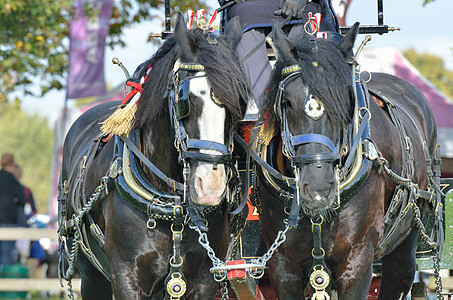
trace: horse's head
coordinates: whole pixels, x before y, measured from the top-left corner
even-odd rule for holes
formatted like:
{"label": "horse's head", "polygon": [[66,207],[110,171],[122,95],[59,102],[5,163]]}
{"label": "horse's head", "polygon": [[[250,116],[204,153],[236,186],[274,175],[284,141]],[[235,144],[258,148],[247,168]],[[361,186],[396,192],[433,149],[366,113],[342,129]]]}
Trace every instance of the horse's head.
{"label": "horse's head", "polygon": [[306,33],[293,44],[274,23],[273,41],[278,61],[272,78],[268,96],[268,107],[274,107],[273,114],[277,128],[281,132],[284,153],[288,158],[294,171],[297,184],[297,199],[302,201],[302,208],[305,214],[314,216],[327,213],[335,208],[339,195],[338,168],[341,163],[340,151],[347,127],[352,121],[354,99],[353,94],[351,73],[348,64],[352,58],[350,54],[357,34],[357,25],[338,44],[327,40],[316,39]]}
{"label": "horse's head", "polygon": [[241,29],[237,19],[230,21],[226,29],[226,35],[219,37],[201,29],[187,30],[183,15],[179,13],[175,28],[174,38],[175,48],[174,63],[169,75],[168,91],[171,120],[175,131],[175,145],[178,150],[179,160],[184,167],[184,174],[191,200],[196,204],[213,206],[220,203],[228,190],[228,183],[232,173],[230,169],[232,154],[232,134],[235,124],[243,118],[247,102],[251,93],[234,50],[241,37]]}

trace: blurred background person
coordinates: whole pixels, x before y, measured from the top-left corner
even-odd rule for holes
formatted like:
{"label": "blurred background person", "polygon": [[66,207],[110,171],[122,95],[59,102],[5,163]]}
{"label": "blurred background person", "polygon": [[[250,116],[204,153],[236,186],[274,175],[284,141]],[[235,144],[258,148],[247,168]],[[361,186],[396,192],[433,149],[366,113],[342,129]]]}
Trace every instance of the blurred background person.
{"label": "blurred background person", "polygon": [[[17,209],[18,219],[18,223],[17,223],[19,227],[29,227],[37,222],[34,217],[37,212],[32,192],[30,188],[22,184],[20,180],[23,174],[22,169],[19,165],[15,164],[15,168],[13,172],[13,176],[18,180],[25,194],[26,202],[24,206],[18,206]],[[22,240],[17,240],[15,245],[19,253],[19,259],[21,263],[26,263],[27,259],[32,258],[36,258],[39,260],[45,259],[45,254],[38,241]]]}
{"label": "blurred background person", "polygon": [[17,211],[18,209],[18,226],[23,227],[29,227],[30,223],[29,222],[31,218],[37,213],[35,203],[31,189],[28,187],[23,185],[20,180],[23,173],[22,169],[19,165],[15,164],[15,168],[13,172],[14,176],[21,185],[27,200],[24,206],[18,206]]}
{"label": "blurred background person", "polygon": [[[4,153],[1,157],[0,184],[0,227],[18,227],[18,207],[23,207],[27,201],[24,190],[18,180],[14,177],[13,173],[16,167],[13,154],[9,153]],[[15,241],[0,241],[0,265],[14,264],[16,261],[16,256]]]}

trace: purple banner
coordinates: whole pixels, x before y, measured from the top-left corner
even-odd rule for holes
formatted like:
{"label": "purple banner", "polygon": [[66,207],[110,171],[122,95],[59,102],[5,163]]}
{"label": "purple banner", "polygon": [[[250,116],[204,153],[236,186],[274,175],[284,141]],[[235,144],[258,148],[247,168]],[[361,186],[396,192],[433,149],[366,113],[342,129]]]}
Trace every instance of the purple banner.
{"label": "purple banner", "polygon": [[[69,69],[67,87],[67,98],[78,98],[102,95],[106,92],[104,77],[104,62],[105,40],[109,30],[109,20],[112,14],[113,0],[75,0],[75,7],[76,13],[71,23],[70,34]],[[100,13],[96,16],[89,18],[85,15],[84,6],[91,10],[98,10]]]}

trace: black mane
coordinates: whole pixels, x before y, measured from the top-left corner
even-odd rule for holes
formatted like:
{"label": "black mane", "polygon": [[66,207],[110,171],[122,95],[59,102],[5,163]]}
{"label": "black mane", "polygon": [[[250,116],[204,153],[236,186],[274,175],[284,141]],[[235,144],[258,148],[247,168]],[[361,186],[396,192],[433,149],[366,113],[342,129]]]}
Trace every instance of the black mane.
{"label": "black mane", "polygon": [[[198,49],[198,57],[194,60],[205,67],[207,77],[215,95],[225,106],[230,113],[235,123],[242,119],[244,115],[247,101],[250,97],[251,93],[247,80],[240,66],[238,57],[225,40],[229,37],[222,37],[216,36],[217,44],[214,46],[208,42],[206,35],[201,29],[190,30],[190,35]],[[167,100],[163,98],[168,82],[168,74],[172,69],[177,59],[181,56],[180,52],[180,48],[174,36],[170,36],[163,45],[146,64],[152,66],[148,79],[144,85],[144,89],[136,114],[135,127],[140,128],[145,124],[153,120],[156,116],[167,104]],[[147,68],[142,68],[140,77],[145,75]]]}
{"label": "black mane", "polygon": [[[317,52],[312,50],[309,38],[305,37],[295,42],[293,50],[297,57],[298,64],[301,69],[301,77],[311,93],[323,102],[327,116],[333,125],[344,127],[352,123],[354,102],[351,73],[345,59],[351,55],[347,53],[337,44],[328,40],[316,39]],[[277,92],[279,83],[282,79],[281,71],[285,66],[281,62],[277,62],[268,85],[268,91],[265,104],[261,109],[263,114],[267,109],[272,119],[273,110],[266,107],[272,108]]]}

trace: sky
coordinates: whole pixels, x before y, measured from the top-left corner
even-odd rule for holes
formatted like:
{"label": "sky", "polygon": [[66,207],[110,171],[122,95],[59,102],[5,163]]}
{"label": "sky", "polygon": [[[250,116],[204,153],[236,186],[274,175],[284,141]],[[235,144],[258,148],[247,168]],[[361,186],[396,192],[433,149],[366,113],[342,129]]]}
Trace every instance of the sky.
{"label": "sky", "polygon": [[[390,27],[400,27],[401,30],[382,35],[372,35],[372,40],[365,46],[374,48],[385,47],[395,47],[402,51],[413,47],[419,53],[427,52],[442,57],[447,68],[453,71],[453,24],[452,20],[453,12],[453,0],[439,0],[422,7],[423,0],[384,0],[384,23]],[[112,58],[117,57],[128,69],[131,74],[139,64],[149,58],[156,51],[156,47],[147,42],[149,33],[159,33],[163,30],[157,22],[147,22],[129,28],[125,31],[124,38],[127,45],[125,48],[118,47],[114,49],[107,48],[105,54],[105,78],[107,85],[113,88],[124,82],[125,78],[120,68],[112,63]],[[32,114],[36,113],[44,117],[48,118],[50,126],[54,125],[64,105],[65,95],[64,91],[50,93],[43,98],[27,97],[23,100],[22,108]],[[353,0],[349,8],[346,22],[349,26],[358,21],[363,25],[377,25],[377,0]],[[208,0],[213,9],[207,9],[208,13],[218,7],[216,0]],[[363,40],[364,36],[358,36],[356,47]],[[69,100],[69,105],[73,104]]]}

